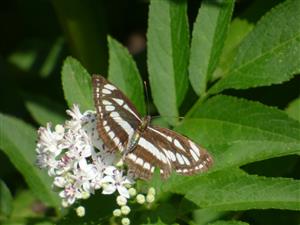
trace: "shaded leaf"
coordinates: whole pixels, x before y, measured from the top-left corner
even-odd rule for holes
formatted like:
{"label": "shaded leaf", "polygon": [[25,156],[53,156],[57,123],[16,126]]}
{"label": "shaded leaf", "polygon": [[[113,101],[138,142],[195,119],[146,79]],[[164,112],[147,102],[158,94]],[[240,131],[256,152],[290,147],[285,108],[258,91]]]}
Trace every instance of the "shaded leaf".
{"label": "shaded leaf", "polygon": [[52,0],[51,3],[52,4],[63,31],[70,48],[69,48],[73,55],[75,55],[80,61],[90,72],[97,73],[101,73],[106,72],[107,62],[107,55],[106,30],[105,7],[100,7],[100,11],[96,10],[97,6],[86,1],[79,1],[67,0],[63,1],[57,0]]}
{"label": "shaded leaf", "polygon": [[216,69],[213,74],[213,79],[217,78],[222,77],[227,73],[231,66],[237,53],[238,47],[241,42],[249,32],[253,29],[254,25],[246,20],[244,20],[239,18],[235,18],[231,23],[228,32],[227,39],[226,39],[222,53],[220,57],[220,61]]}
{"label": "shaded leaf", "polygon": [[59,63],[61,59],[64,45],[64,39],[61,37],[59,37],[55,40],[47,40],[32,38],[34,39],[25,39],[17,49],[8,56],[8,61],[16,67],[21,70],[30,73],[35,73],[39,74],[43,78],[47,77],[57,69],[58,69],[60,65]]}
{"label": "shaded leaf", "polygon": [[213,72],[218,62],[222,50],[233,10],[234,0],[222,0],[218,1],[204,0],[199,9],[197,17],[193,27],[193,33],[192,37],[189,67],[189,75],[192,86],[197,94],[201,95],[205,93],[207,83],[211,78]]}
{"label": "shaded leaf", "polygon": [[207,224],[210,225],[247,225],[249,224],[241,221],[238,221],[234,220],[228,221],[221,220],[211,223]]}
{"label": "shaded leaf", "polygon": [[269,12],[260,20],[256,26],[243,41],[240,45],[234,62],[231,68],[224,78],[219,81],[210,89],[209,93],[213,94],[229,88],[242,89],[281,83],[290,79],[296,74],[300,72],[300,34],[299,30],[300,24],[300,1],[289,0],[279,5]]}
{"label": "shaded leaf", "polygon": [[12,208],[12,201],[13,199],[11,193],[9,189],[6,185],[1,179],[0,182],[0,215],[9,216],[11,214]]}
{"label": "shaded leaf", "polygon": [[64,114],[62,113],[63,111],[63,106],[46,97],[38,96],[31,96],[25,100],[25,105],[28,110],[33,118],[41,125],[45,126],[48,122],[50,122],[55,125],[56,124],[61,124],[64,122],[65,118]]}
{"label": "shaded leaf", "polygon": [[143,88],[143,83],[137,67],[135,62],[130,54],[126,48],[122,46],[119,42],[112,38],[108,36],[109,56],[109,62],[108,79],[124,92],[128,98],[132,101],[142,115],[145,115],[146,112]]}
{"label": "shaded leaf", "polygon": [[81,111],[90,110],[94,109],[94,105],[93,102],[92,97],[91,78],[89,74],[81,64],[75,59],[71,57],[67,57],[64,63],[62,70],[62,82],[64,93],[64,95],[69,107],[70,107],[74,104],[78,104]]}
{"label": "shaded leaf", "polygon": [[296,99],[291,102],[286,109],[287,114],[292,118],[296,119],[296,120],[300,121],[300,97]]}
{"label": "shaded leaf", "polygon": [[0,132],[0,147],[23,176],[31,189],[36,196],[43,201],[49,205],[57,207],[59,204],[58,195],[51,190],[51,180],[49,176],[43,171],[39,170],[35,165],[36,158],[35,149],[35,142],[37,137],[36,132],[31,126],[15,118],[1,114],[0,115],[0,123],[1,127]]}
{"label": "shaded leaf", "polygon": [[[228,212],[226,211],[220,211],[209,208],[205,208],[201,209],[195,210],[193,212],[193,219],[197,225],[206,225],[210,222],[218,220],[220,218],[224,218]],[[185,200],[189,202],[191,201]]]}
{"label": "shaded leaf", "polygon": [[164,223],[160,220],[159,221],[152,223],[153,222],[146,223],[141,224],[143,225],[166,225],[166,223]]}
{"label": "shaded leaf", "polygon": [[[28,218],[33,218],[38,219],[36,218],[41,218],[41,214],[46,208],[41,202],[37,201],[37,200],[34,195],[30,190],[20,190],[15,194],[13,202],[13,210],[10,217],[11,222],[17,220],[22,224],[26,224],[26,220],[28,220]],[[22,221],[23,223],[20,222]]]}
{"label": "shaded leaf", "polygon": [[149,78],[153,100],[160,114],[167,117],[169,122],[173,122],[178,116],[178,108],[182,102],[188,87],[187,69],[189,53],[189,48],[188,44],[189,40],[188,22],[186,12],[187,8],[186,1],[178,0],[179,1],[167,0],[150,1],[147,39],[148,49],[147,47],[148,59],[148,64]]}

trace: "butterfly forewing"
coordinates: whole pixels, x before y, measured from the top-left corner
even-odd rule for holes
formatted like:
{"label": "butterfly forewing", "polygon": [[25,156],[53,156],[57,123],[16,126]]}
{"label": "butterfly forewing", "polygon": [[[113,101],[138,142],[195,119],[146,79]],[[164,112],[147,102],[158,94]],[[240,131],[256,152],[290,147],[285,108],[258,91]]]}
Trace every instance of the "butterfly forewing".
{"label": "butterfly forewing", "polygon": [[114,151],[118,150],[123,151],[128,141],[137,128],[140,123],[140,116],[136,109],[125,95],[116,87],[101,76],[93,75],[92,79],[93,83],[94,101],[97,113],[97,129],[100,137],[103,141],[109,151]]}

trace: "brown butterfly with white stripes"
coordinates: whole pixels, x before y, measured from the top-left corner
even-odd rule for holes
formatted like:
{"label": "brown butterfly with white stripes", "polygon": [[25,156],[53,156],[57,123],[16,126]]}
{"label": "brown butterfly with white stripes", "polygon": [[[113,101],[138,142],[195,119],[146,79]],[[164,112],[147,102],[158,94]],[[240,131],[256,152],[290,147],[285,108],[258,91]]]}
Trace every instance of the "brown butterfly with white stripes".
{"label": "brown butterfly with white stripes", "polygon": [[212,158],[205,149],[200,147],[189,139],[173,131],[162,127],[150,126],[150,116],[141,117],[129,99],[116,87],[109,82],[104,77],[97,75],[92,75],[94,100],[97,113],[97,130],[106,147],[111,151],[119,150],[125,162],[129,169],[129,173],[136,177],[148,180],[152,177],[155,168],[159,167],[162,178],[167,178],[173,170],[182,175],[191,175],[196,173],[205,171],[211,166],[213,162]]}

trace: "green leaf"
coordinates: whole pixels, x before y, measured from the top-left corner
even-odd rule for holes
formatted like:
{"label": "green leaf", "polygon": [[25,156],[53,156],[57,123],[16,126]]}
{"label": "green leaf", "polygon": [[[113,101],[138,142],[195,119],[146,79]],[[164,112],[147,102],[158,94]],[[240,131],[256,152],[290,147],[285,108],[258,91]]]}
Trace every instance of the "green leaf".
{"label": "green leaf", "polygon": [[229,70],[232,64],[237,53],[238,46],[248,33],[253,29],[254,25],[246,20],[244,20],[239,18],[235,18],[231,23],[228,32],[227,38],[225,42],[224,46],[220,59],[219,64],[218,64],[216,69],[213,74],[213,79],[216,79],[224,76]]}
{"label": "green leaf", "polygon": [[108,36],[109,56],[109,62],[108,79],[124,92],[137,108],[139,112],[144,116],[146,112],[143,88],[143,83],[137,67],[135,62],[132,57],[129,53],[127,49],[122,46],[118,41]]}
{"label": "green leaf", "polygon": [[36,196],[43,201],[48,204],[52,206],[58,207],[59,204],[58,195],[51,190],[51,180],[49,176],[45,172],[38,169],[35,165],[36,158],[35,147],[35,142],[37,137],[35,129],[29,125],[15,118],[1,114],[0,115],[0,147],[9,158],[14,165],[24,177],[28,185]]}
{"label": "green leaf", "polygon": [[290,79],[296,74],[300,72],[300,1],[288,0],[273,9],[262,18],[255,27],[243,41],[240,45],[234,62],[231,68],[224,78],[215,84],[209,91],[210,94],[217,93],[225,89],[231,88],[238,89],[244,89],[252,87],[264,86],[268,85],[281,83]]}
{"label": "green leaf", "polygon": [[212,3],[211,0],[203,1],[194,24],[191,45],[191,50],[189,68],[189,75],[192,86],[198,95],[203,95],[206,90],[207,83],[210,79],[214,70],[219,60],[224,43],[232,13],[234,4],[234,0],[219,0]]}
{"label": "green leaf", "polygon": [[185,194],[185,198],[202,208],[209,208],[217,210],[237,210],[260,209],[275,208],[279,209],[300,210],[300,181],[288,178],[271,178],[254,175],[250,175],[239,169],[228,169],[200,176],[188,177],[184,177],[181,179],[175,179],[168,182],[167,188],[173,192],[181,194]]}
{"label": "green leaf", "polygon": [[285,112],[272,107],[269,107],[259,103],[233,97],[220,95],[210,99],[201,105],[196,104],[188,116],[177,129],[207,148],[214,155],[214,168],[217,169],[234,166],[240,166],[252,162],[280,156],[300,153],[300,123],[288,117]]}
{"label": "green leaf", "polygon": [[228,221],[221,220],[211,223],[207,224],[210,225],[247,225],[249,224],[241,221],[238,221],[234,220]]}
{"label": "green leaf", "polygon": [[65,117],[63,113],[63,106],[46,97],[40,96],[30,96],[29,98],[25,100],[25,105],[28,110],[32,116],[39,124],[44,126],[49,122],[50,122],[55,125],[56,124],[62,124],[65,119]]}
{"label": "green leaf", "polygon": [[296,119],[296,120],[300,121],[300,97],[296,99],[291,102],[286,109],[287,114],[292,118]]}
{"label": "green leaf", "polygon": [[148,47],[147,51],[148,55],[148,64],[149,78],[153,100],[159,112],[162,116],[166,116],[171,123],[175,122],[173,118],[178,118],[178,108],[183,100],[188,87],[187,69],[189,53],[188,45],[189,41],[188,21],[186,12],[187,8],[186,1],[180,0],[175,1],[171,0],[156,0],[150,2],[149,16],[147,38]]}
{"label": "green leaf", "polygon": [[13,199],[9,189],[6,185],[1,179],[0,181],[0,215],[9,216],[11,214],[12,210],[12,201]]}
{"label": "green leaf", "polygon": [[228,171],[222,171],[222,172],[214,174],[198,180],[192,186],[190,183],[189,187],[193,187],[184,197],[196,204],[200,207],[211,208],[222,210],[237,210],[260,209],[275,208],[279,209],[300,210],[300,181],[287,178],[272,178],[262,177],[255,175],[249,175],[242,172],[231,173]]}
{"label": "green leaf", "polygon": [[166,223],[162,222],[159,218],[159,221],[152,223],[152,222],[140,224],[143,225],[166,225]]}
{"label": "green leaf", "polygon": [[94,108],[92,97],[91,79],[90,75],[82,66],[77,60],[71,57],[67,57],[64,63],[62,71],[62,82],[65,98],[70,108],[74,104],[78,104],[82,111],[95,109]]}
{"label": "green leaf", "polygon": [[[193,221],[198,225],[206,225],[210,222],[218,220],[220,218],[226,218],[226,217],[228,213],[227,211],[220,211],[209,208],[201,208],[203,209],[198,209],[193,211]],[[194,204],[187,200],[186,201],[191,203],[189,204]]]}
{"label": "green leaf", "polygon": [[39,212],[35,210],[33,210],[36,205],[40,204],[30,190],[19,190],[15,195],[13,203],[13,210],[10,217],[12,221],[15,219],[23,219],[24,225],[25,223],[26,218],[32,218],[41,217],[41,212]]}

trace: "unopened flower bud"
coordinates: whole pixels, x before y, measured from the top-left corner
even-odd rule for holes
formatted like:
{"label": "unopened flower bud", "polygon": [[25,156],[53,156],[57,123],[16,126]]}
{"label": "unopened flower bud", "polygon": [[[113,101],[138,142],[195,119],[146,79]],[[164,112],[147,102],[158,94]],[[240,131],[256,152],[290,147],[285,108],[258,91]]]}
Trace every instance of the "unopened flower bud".
{"label": "unopened flower bud", "polygon": [[138,194],[136,197],[137,202],[140,204],[144,204],[145,202],[145,196],[141,194]]}
{"label": "unopened flower bud", "polygon": [[116,200],[118,205],[121,206],[122,206],[126,205],[127,201],[128,200],[124,197],[120,195],[121,196],[118,196]]}
{"label": "unopened flower bud", "polygon": [[85,215],[85,208],[82,206],[80,206],[76,208],[76,212],[77,216],[82,217]]}
{"label": "unopened flower bud", "polygon": [[67,208],[69,205],[67,201],[68,200],[63,199],[62,202],[62,206],[65,208]]}
{"label": "unopened flower bud", "polygon": [[116,209],[113,211],[113,215],[116,217],[122,216],[120,215],[122,214],[120,209]]}
{"label": "unopened flower bud", "polygon": [[121,220],[122,225],[130,225],[130,221],[129,218],[126,217]]}
{"label": "unopened flower bud", "polygon": [[83,192],[82,195],[82,199],[88,199],[90,197],[90,193],[88,192]]}
{"label": "unopened flower bud", "polygon": [[129,214],[131,210],[130,209],[127,205],[123,206],[121,208],[121,213],[124,215],[128,215]]}
{"label": "unopened flower bud", "polygon": [[130,188],[128,191],[130,196],[132,197],[136,195],[137,193],[136,189],[134,188]]}
{"label": "unopened flower bud", "polygon": [[120,160],[116,163],[117,168],[118,167],[122,167],[124,164],[122,159]]}
{"label": "unopened flower bud", "polygon": [[57,132],[59,134],[63,134],[65,130],[63,126],[61,124],[57,124],[55,127],[55,132]]}
{"label": "unopened flower bud", "polygon": [[155,198],[156,197],[152,194],[147,194],[146,199],[147,202],[150,203],[154,202]]}
{"label": "unopened flower bud", "polygon": [[148,191],[148,195],[156,195],[156,192],[154,187],[150,187]]}

